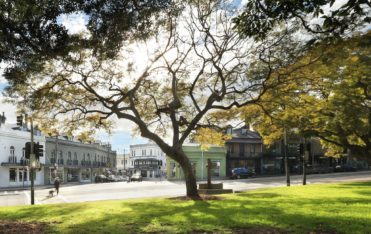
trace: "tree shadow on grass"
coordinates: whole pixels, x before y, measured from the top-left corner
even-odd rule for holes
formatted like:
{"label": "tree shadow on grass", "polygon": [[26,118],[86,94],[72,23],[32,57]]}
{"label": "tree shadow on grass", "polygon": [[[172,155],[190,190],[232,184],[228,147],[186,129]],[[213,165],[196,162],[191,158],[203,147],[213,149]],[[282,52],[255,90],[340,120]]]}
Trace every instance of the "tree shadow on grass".
{"label": "tree shadow on grass", "polygon": [[[317,233],[371,233],[371,219],[368,213],[371,207],[371,199],[359,197],[335,197],[310,198],[296,197],[289,193],[283,195],[279,193],[246,192],[233,195],[225,195],[223,200],[197,201],[187,201],[164,199],[152,199],[145,201],[128,200],[124,201],[106,201],[91,203],[63,204],[48,206],[20,207],[11,213],[0,209],[0,219],[18,219],[44,221],[49,224],[49,232],[73,233],[77,232],[90,233],[141,233],[145,232],[160,233],[186,233],[199,232],[222,233],[227,232],[238,233],[242,230],[270,230],[277,231],[272,233],[309,233],[313,231]],[[350,191],[367,192],[367,187],[355,188],[349,187]],[[94,212],[90,211],[91,207],[95,208]],[[53,219],[47,219],[51,214]]]}
{"label": "tree shadow on grass", "polygon": [[[326,214],[317,214],[315,209],[327,204],[331,204],[334,200],[318,199],[310,199],[302,203],[288,199],[285,204],[278,206],[274,206],[274,201],[257,201],[253,198],[245,200],[234,199],[230,199],[214,201],[176,201],[170,199],[168,203],[160,202],[157,204],[155,198],[152,203],[146,202],[124,202],[116,204],[128,210],[127,212],[115,213],[110,214],[106,209],[104,215],[96,216],[92,216],[80,223],[67,224],[67,230],[58,228],[58,223],[53,225],[52,230],[56,232],[81,232],[82,229],[84,233],[141,233],[145,232],[160,233],[178,233],[209,232],[213,233],[234,232],[237,230],[247,230],[256,228],[278,231],[273,233],[308,233],[312,231],[316,231],[322,233],[349,233],[349,230],[354,230],[350,233],[371,233],[371,229],[367,226],[371,220],[367,217],[361,218],[356,218],[350,217],[346,214],[342,215],[330,216]],[[74,208],[67,208],[59,207],[54,211],[63,214],[75,215],[84,210],[84,205]],[[304,206],[311,205],[313,210],[305,213],[293,210],[292,206],[298,206],[301,204]],[[35,219],[39,218],[47,212],[43,212],[32,215]],[[23,212],[21,217],[26,217],[33,214],[27,212]],[[347,201],[353,203],[359,202],[359,199],[351,199]]]}

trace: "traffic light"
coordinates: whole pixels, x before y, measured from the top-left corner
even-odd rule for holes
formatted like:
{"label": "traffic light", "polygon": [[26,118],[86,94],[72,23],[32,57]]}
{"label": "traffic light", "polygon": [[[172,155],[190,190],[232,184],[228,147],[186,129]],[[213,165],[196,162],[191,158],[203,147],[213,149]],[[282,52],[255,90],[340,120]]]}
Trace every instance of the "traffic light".
{"label": "traffic light", "polygon": [[23,126],[23,116],[21,115],[16,117],[17,119],[17,126]]}
{"label": "traffic light", "polygon": [[35,150],[35,155],[36,159],[40,159],[39,158],[44,156],[44,151],[43,146],[42,144],[38,142],[38,143],[34,145],[36,146],[34,150]]}
{"label": "traffic light", "polygon": [[[35,159],[38,160],[39,158],[44,156],[44,152],[43,145],[39,143],[33,143],[34,145],[34,149]],[[25,157],[26,159],[30,159],[31,149],[31,142],[26,142],[25,149]]]}
{"label": "traffic light", "polygon": [[31,149],[31,142],[26,142],[25,149],[25,157],[26,159],[30,159]]}

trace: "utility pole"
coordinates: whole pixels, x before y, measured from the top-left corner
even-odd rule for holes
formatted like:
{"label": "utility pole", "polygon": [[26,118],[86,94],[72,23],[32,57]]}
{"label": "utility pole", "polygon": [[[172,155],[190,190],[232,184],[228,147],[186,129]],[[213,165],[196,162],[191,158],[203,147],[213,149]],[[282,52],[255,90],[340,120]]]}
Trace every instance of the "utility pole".
{"label": "utility pole", "polygon": [[287,148],[287,135],[286,128],[284,125],[284,150],[285,166],[286,178],[287,186],[290,186],[290,177],[288,161]]}
{"label": "utility pole", "polygon": [[31,184],[31,205],[34,205],[34,174],[35,162],[34,145],[34,139],[33,126],[33,122],[32,117],[30,117],[31,131],[30,129],[31,137],[30,155],[30,168],[31,176],[30,174]]}

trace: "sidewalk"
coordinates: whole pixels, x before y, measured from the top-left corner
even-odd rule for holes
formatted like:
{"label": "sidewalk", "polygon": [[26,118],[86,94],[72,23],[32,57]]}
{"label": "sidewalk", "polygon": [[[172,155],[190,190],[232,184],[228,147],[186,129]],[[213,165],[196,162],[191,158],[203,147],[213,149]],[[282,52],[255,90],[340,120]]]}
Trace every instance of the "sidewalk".
{"label": "sidewalk", "polygon": [[[7,187],[0,187],[0,191],[26,191],[30,190],[30,185],[26,185],[28,186]],[[54,185],[50,184],[51,185],[36,185],[34,186],[35,190],[46,189],[50,189],[54,188]],[[87,184],[88,183],[73,182],[69,182],[71,183],[61,184],[60,187],[67,187],[81,185]],[[90,182],[89,184],[91,184]]]}

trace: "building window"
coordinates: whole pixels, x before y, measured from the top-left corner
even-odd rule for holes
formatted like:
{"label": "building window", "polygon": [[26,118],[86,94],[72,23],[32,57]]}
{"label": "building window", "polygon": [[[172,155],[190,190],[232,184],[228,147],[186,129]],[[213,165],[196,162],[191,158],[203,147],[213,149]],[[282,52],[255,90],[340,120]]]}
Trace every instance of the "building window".
{"label": "building window", "polygon": [[14,156],[15,154],[15,150],[14,146],[11,146],[10,149],[10,156]]}
{"label": "building window", "polygon": [[211,172],[213,177],[219,177],[220,175],[220,161],[214,161],[210,162],[212,163],[212,172]]}
{"label": "building window", "polygon": [[10,168],[9,171],[9,181],[11,182],[15,182],[17,181],[16,168]]}
{"label": "building window", "polygon": [[24,169],[20,168],[19,171],[19,181],[22,182],[24,178],[24,181],[27,181],[28,179],[28,174],[26,169]]}
{"label": "building window", "polygon": [[196,176],[196,171],[197,163],[195,162],[191,162],[192,170],[195,176]]}
{"label": "building window", "polygon": [[175,177],[176,175],[176,167],[175,163],[171,163],[170,165],[171,171],[171,177]]}
{"label": "building window", "polygon": [[78,153],[74,152],[74,160],[77,160],[77,154]]}
{"label": "building window", "polygon": [[240,156],[243,157],[245,153],[245,146],[242,142],[240,145],[239,143],[240,152]]}
{"label": "building window", "polygon": [[150,149],[150,156],[152,156],[152,149]]}
{"label": "building window", "polygon": [[255,156],[256,148],[255,149],[256,145],[254,144],[253,143],[250,147],[250,154],[251,156]]}
{"label": "building window", "polygon": [[68,152],[68,160],[72,161],[70,160],[72,160],[72,156],[71,152]]}

